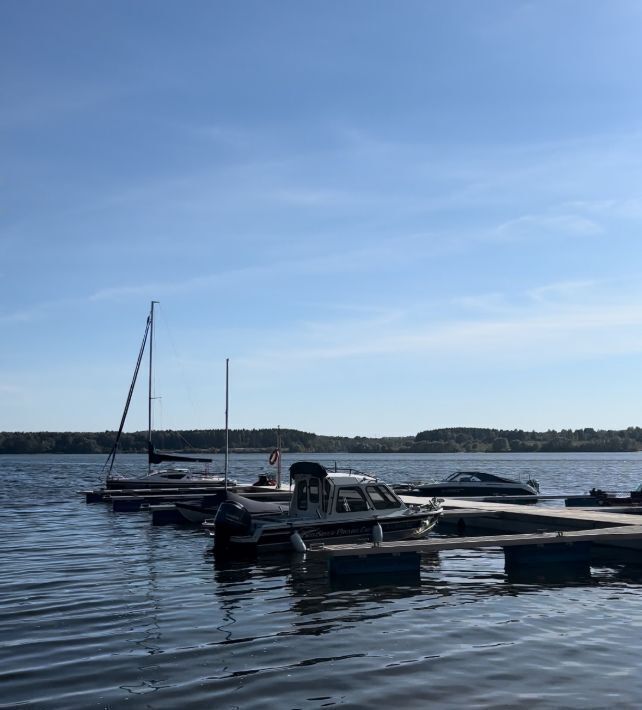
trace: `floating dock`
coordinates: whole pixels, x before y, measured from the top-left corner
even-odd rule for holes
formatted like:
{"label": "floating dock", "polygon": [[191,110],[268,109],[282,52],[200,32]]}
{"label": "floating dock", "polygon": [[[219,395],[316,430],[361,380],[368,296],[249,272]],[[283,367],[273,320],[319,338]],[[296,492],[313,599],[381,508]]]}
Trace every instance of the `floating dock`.
{"label": "floating dock", "polygon": [[[606,510],[526,506],[501,502],[490,502],[455,499],[444,499],[444,512],[439,524],[441,530],[453,525],[460,536],[446,537],[431,537],[421,540],[394,542],[383,542],[376,546],[371,543],[326,545],[310,551],[327,557],[330,576],[396,573],[419,573],[420,553],[436,553],[441,550],[499,548],[504,550],[507,567],[549,564],[589,563],[592,545],[642,550],[642,520],[639,508],[632,513]],[[427,503],[429,499],[401,496],[408,503]],[[470,527],[476,531],[487,530],[492,534],[467,536],[466,532]]]}
{"label": "floating dock", "polygon": [[351,574],[411,572],[419,569],[419,553],[432,553],[445,550],[462,549],[504,548],[507,566],[541,565],[548,563],[588,563],[590,556],[590,544],[607,544],[620,543],[624,540],[642,542],[642,525],[628,525],[610,528],[562,532],[451,538],[435,538],[413,541],[383,542],[376,546],[371,544],[351,545],[327,545],[314,551],[327,557],[329,570],[332,576]]}
{"label": "floating dock", "polygon": [[[587,530],[630,525],[642,524],[642,508],[632,508],[630,512],[615,511],[607,507],[585,509],[545,506],[526,506],[501,502],[484,502],[450,498],[443,501],[444,512],[439,524],[441,530],[446,530],[452,525],[460,535],[465,534],[470,527],[477,531],[487,530],[493,533],[525,534],[552,531],[556,532],[560,531]],[[427,503],[431,499],[401,496],[405,503]],[[636,540],[628,544],[622,539],[619,545],[642,549]]]}

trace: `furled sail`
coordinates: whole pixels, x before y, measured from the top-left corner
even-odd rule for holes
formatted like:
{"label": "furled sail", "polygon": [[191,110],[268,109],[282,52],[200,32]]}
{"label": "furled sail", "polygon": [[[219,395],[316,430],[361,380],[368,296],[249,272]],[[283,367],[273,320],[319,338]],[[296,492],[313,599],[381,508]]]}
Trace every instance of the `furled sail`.
{"label": "furled sail", "polygon": [[214,460],[211,458],[195,457],[170,453],[158,452],[150,442],[148,445],[148,455],[150,464],[159,464],[165,462],[182,462],[205,463],[209,463]]}

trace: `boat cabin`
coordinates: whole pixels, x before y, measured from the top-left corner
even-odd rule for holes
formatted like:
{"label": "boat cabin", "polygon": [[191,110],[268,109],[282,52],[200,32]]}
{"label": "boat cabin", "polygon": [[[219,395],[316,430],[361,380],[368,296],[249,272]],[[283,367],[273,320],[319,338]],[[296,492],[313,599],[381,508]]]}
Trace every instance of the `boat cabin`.
{"label": "boat cabin", "polygon": [[370,476],[352,471],[329,471],[318,462],[297,462],[289,468],[294,487],[290,505],[290,517],[323,519],[332,518],[339,520],[344,516],[365,513],[364,517],[372,517],[372,511],[390,512],[407,507],[387,485]]}
{"label": "boat cabin", "polygon": [[159,478],[173,480],[181,480],[186,478],[189,474],[190,470],[186,468],[179,469],[179,468],[170,469],[158,470],[149,474],[155,478]]}

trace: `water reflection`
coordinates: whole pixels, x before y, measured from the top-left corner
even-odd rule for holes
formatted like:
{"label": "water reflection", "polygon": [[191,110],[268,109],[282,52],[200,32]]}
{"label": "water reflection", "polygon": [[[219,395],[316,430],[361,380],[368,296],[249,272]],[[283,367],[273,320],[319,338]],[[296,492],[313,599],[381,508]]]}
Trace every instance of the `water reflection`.
{"label": "water reflection", "polygon": [[550,563],[532,566],[506,565],[506,582],[510,585],[519,585],[526,588],[530,591],[560,586],[589,586],[593,582],[590,563],[585,561],[566,563]]}
{"label": "water reflection", "polygon": [[[276,556],[247,561],[215,559],[210,542],[199,530],[152,527],[148,515],[117,516],[103,506],[86,506],[76,490],[98,484],[99,466],[51,457],[0,468],[7,503],[4,509],[5,558],[9,561],[0,574],[4,594],[0,612],[11,647],[0,675],[6,707],[29,703],[43,707],[208,707],[318,707],[323,703],[366,707],[393,702],[426,706],[455,697],[458,705],[508,707],[517,695],[535,697],[542,687],[556,688],[548,707],[592,707],[587,693],[607,691],[632,708],[641,691],[631,650],[638,641],[634,621],[642,612],[642,568],[638,552],[596,549],[589,566],[507,570],[501,550],[445,552],[422,557],[419,579],[367,577],[330,581],[324,561],[312,556]],[[572,461],[522,458],[523,465],[547,467],[539,479],[550,487],[583,489],[598,478],[603,458],[576,457]],[[401,477],[425,477],[425,468],[465,466],[463,458],[365,459],[362,468],[388,469]],[[513,466],[516,459],[483,457],[485,469]],[[642,459],[638,456],[632,473],[642,481]],[[622,475],[621,459],[614,457],[613,477]],[[419,693],[436,692],[430,699]]]}
{"label": "water reflection", "polygon": [[[290,609],[305,620],[305,624],[296,626],[297,633],[319,635],[327,632],[341,624],[388,615],[391,603],[422,595],[421,579],[417,577],[364,576],[343,580],[331,580],[328,573],[326,560],[318,556],[305,555],[263,555],[253,562],[214,557],[214,589],[223,610],[230,610],[237,601],[269,579],[275,580],[288,597]],[[432,559],[430,564],[434,566],[436,560]]]}
{"label": "water reflection", "polygon": [[[317,617],[321,614],[332,614],[333,620],[327,624],[328,630],[339,623],[388,615],[393,603],[423,596],[430,599],[466,596],[483,599],[490,595],[511,596],[563,586],[586,587],[595,585],[591,564],[586,561],[560,564],[552,563],[530,566],[514,566],[504,564],[502,551],[487,550],[482,553],[434,553],[422,556],[420,575],[357,575],[341,578],[330,578],[325,559],[314,555],[263,555],[252,561],[213,557],[214,589],[223,610],[231,610],[241,597],[254,592],[266,580],[274,580],[287,594],[292,611],[303,617]],[[632,569],[622,566],[616,575],[642,581],[642,566]],[[599,578],[612,577],[617,573],[602,570]]]}

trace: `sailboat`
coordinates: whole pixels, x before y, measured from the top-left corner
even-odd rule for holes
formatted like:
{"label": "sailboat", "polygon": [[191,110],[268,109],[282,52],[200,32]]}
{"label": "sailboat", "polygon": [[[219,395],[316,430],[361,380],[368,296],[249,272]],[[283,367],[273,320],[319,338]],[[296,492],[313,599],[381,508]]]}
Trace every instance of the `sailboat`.
{"label": "sailboat", "polygon": [[[147,320],[143,338],[117,436],[103,468],[107,470],[106,477],[106,489],[124,489],[208,487],[225,487],[227,483],[227,466],[225,474],[211,474],[206,471],[199,472],[186,467],[152,468],[157,465],[167,463],[212,463],[212,458],[197,457],[181,454],[156,451],[152,441],[152,383],[154,316],[154,307],[159,301],[151,301],[150,311]],[[148,469],[146,474],[137,478],[122,477],[115,473],[113,469],[120,441],[146,346],[149,341],[148,423]]]}

